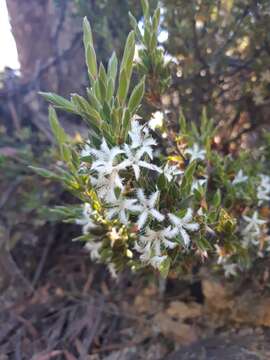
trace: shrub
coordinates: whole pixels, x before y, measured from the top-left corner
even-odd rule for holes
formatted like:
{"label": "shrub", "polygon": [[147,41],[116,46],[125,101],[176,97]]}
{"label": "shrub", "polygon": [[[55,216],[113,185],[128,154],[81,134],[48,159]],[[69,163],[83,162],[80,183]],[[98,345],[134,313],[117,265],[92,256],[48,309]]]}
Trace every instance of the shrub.
{"label": "shrub", "polygon": [[[223,269],[226,276],[234,275],[250,267],[254,260],[267,254],[270,248],[267,224],[270,197],[269,154],[270,136],[266,136],[264,146],[251,150],[241,150],[235,155],[221,153],[216,147],[217,129],[204,111],[199,126],[187,123],[183,113],[179,120],[179,132],[171,128],[163,113],[158,113],[162,124],[153,125],[155,119],[139,117],[142,100],[155,92],[162,94],[169,85],[169,67],[165,59],[163,50],[157,46],[158,28],[160,13],[157,9],[151,18],[147,1],[143,0],[144,22],[144,31],[140,31],[135,18],[130,16],[134,30],[128,36],[122,60],[119,66],[115,53],[111,56],[106,70],[102,63],[98,67],[90,24],[84,19],[84,42],[90,85],[87,91],[87,98],[73,93],[70,101],[51,93],[43,94],[55,107],[78,115],[89,124],[89,138],[79,146],[75,147],[60,125],[53,107],[48,110],[51,127],[57,141],[62,164],[55,167],[54,171],[35,168],[38,173],[48,178],[58,180],[80,200],[79,206],[61,206],[53,209],[66,220],[83,226],[83,234],[77,240],[83,241],[92,259],[107,264],[113,275],[129,266],[134,272],[143,268],[160,272],[165,277],[171,272],[180,273],[189,269],[195,263],[207,260],[218,269]],[[136,66],[139,81],[131,89],[136,39],[140,49]]]}

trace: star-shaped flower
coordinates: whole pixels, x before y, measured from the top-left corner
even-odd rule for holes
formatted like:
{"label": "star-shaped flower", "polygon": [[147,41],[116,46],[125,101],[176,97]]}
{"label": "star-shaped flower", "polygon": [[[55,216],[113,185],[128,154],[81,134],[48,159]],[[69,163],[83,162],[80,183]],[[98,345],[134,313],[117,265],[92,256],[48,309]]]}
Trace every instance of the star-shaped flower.
{"label": "star-shaped flower", "polygon": [[124,162],[123,160],[123,166],[127,167],[131,166],[133,169],[135,176],[136,180],[138,180],[140,176],[140,167],[146,168],[153,171],[161,172],[161,170],[155,165],[145,161],[141,159],[144,153],[140,150],[136,150],[132,149],[129,145],[125,144],[124,146],[125,152],[125,154],[127,158]]}
{"label": "star-shaped flower", "polygon": [[193,181],[192,184],[191,188],[191,192],[194,192],[194,190],[198,190],[200,186],[201,187],[202,187],[207,183],[207,179],[197,179]]}
{"label": "star-shaped flower", "polygon": [[183,241],[186,246],[188,246],[190,242],[190,237],[187,231],[193,232],[199,230],[199,224],[194,222],[192,223],[193,214],[192,209],[189,208],[183,218],[180,218],[170,213],[168,215],[170,221],[173,226],[172,233],[172,235],[176,236],[179,234],[182,238]]}
{"label": "star-shaped flower", "polygon": [[115,189],[117,188],[121,190],[123,190],[124,189],[123,180],[119,175],[117,169],[114,169],[109,175],[105,175],[101,173],[99,173],[97,177],[91,177],[91,180],[92,184],[95,188],[100,198],[106,201],[107,202],[111,202],[115,201],[116,198],[115,193]]}
{"label": "star-shaped flower", "polygon": [[202,149],[200,149],[198,144],[196,143],[195,143],[192,148],[189,148],[185,150],[185,154],[187,154],[191,157],[189,158],[190,162],[191,162],[198,159],[200,160],[204,160],[205,159],[206,151]]}
{"label": "star-shaped flower", "polygon": [[159,190],[154,193],[153,193],[148,197],[146,197],[143,189],[138,189],[137,194],[140,205],[140,213],[137,224],[140,230],[143,226],[144,226],[149,216],[156,219],[156,220],[160,222],[164,220],[165,218],[155,207],[157,204],[159,197]]}
{"label": "star-shaped flower", "polygon": [[90,252],[90,256],[92,260],[99,260],[101,256],[100,255],[99,250],[100,250],[102,246],[102,242],[98,242],[90,241],[89,242],[88,241],[84,247],[86,250]]}
{"label": "star-shaped flower", "polygon": [[182,175],[184,172],[181,170],[180,170],[178,166],[174,165],[170,165],[167,163],[163,169],[163,173],[167,180],[170,182],[176,177]]}
{"label": "star-shaped flower", "polygon": [[90,154],[96,158],[96,159],[92,164],[91,169],[103,174],[109,174],[113,171],[115,170],[119,171],[125,168],[125,164],[121,163],[117,163],[117,156],[122,153],[125,152],[118,147],[117,146],[110,149],[107,144],[104,138],[103,139],[99,150],[92,148],[89,150]]}
{"label": "star-shaped flower", "polygon": [[84,205],[83,214],[82,218],[78,219],[76,219],[76,224],[84,226],[83,227],[83,234],[88,234],[90,230],[96,227],[96,225],[91,218],[92,213],[93,211],[91,206],[89,203],[85,203]]}
{"label": "star-shaped flower", "polygon": [[259,205],[260,205],[265,201],[270,201],[270,177],[266,175],[261,174],[260,177],[261,181],[258,187],[257,196],[257,197],[259,201]]}
{"label": "star-shaped flower", "polygon": [[121,194],[118,199],[112,200],[114,201],[110,204],[111,208],[107,210],[108,218],[111,219],[116,216],[117,216],[122,224],[126,225],[128,224],[129,216],[129,212],[132,212],[131,213],[140,211],[141,207],[137,203],[137,199],[126,198]]}
{"label": "star-shaped flower", "polygon": [[227,278],[231,276],[235,276],[237,275],[237,271],[238,265],[236,264],[230,263],[232,264],[223,264],[223,268],[225,277]]}
{"label": "star-shaped flower", "polygon": [[149,133],[149,130],[147,126],[140,125],[138,121],[137,120],[133,120],[131,124],[131,129],[129,132],[129,136],[131,140],[131,148],[134,149],[138,149],[139,153],[142,155],[146,153],[147,153],[150,158],[152,159],[153,155],[153,146],[157,145],[156,141],[153,139]]}
{"label": "star-shaped flower", "polygon": [[261,231],[261,225],[263,225],[267,223],[267,221],[260,219],[259,218],[258,211],[255,211],[252,216],[253,217],[249,217],[245,215],[243,215],[243,219],[249,224],[243,229],[243,234],[248,234],[248,236],[251,232],[254,235],[259,235]]}
{"label": "star-shaped flower", "polygon": [[162,255],[162,247],[166,248],[173,249],[177,244],[169,240],[171,237],[171,227],[164,229],[156,231],[153,230],[148,227],[146,231],[145,235],[140,236],[139,240],[135,245],[135,250],[141,253],[140,258],[141,262],[147,263],[151,265],[155,268],[159,268],[161,264],[167,257],[167,255]]}
{"label": "star-shaped flower", "polygon": [[234,179],[232,182],[233,185],[239,184],[247,181],[248,180],[248,176],[245,176],[242,169],[240,170],[239,170]]}

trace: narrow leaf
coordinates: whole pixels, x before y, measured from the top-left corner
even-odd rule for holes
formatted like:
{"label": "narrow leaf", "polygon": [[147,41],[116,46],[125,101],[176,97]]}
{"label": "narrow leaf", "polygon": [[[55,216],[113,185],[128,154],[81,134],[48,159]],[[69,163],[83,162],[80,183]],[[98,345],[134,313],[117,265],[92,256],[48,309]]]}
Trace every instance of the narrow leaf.
{"label": "narrow leaf", "polygon": [[92,45],[88,45],[86,51],[86,62],[88,69],[89,76],[91,81],[92,81],[97,78],[97,63],[96,54],[94,49]]}
{"label": "narrow leaf", "polygon": [[76,111],[74,108],[74,107],[71,102],[60,96],[56,94],[48,92],[39,92],[40,96],[41,95],[48,101],[56,107],[60,109],[64,110],[68,112],[76,113]]}
{"label": "narrow leaf", "polygon": [[84,17],[83,22],[83,39],[85,50],[87,50],[87,48],[89,45],[93,46],[93,39],[91,27],[89,22],[87,18],[88,17]]}
{"label": "narrow leaf", "polygon": [[51,105],[49,108],[49,120],[52,131],[57,142],[60,145],[64,144],[68,139],[68,137],[64,130],[61,126],[58,120],[57,115],[55,110]]}
{"label": "narrow leaf", "polygon": [[134,89],[130,97],[128,104],[128,108],[132,116],[133,115],[136,113],[136,112],[141,102],[144,95],[145,89],[145,76],[140,82]]}

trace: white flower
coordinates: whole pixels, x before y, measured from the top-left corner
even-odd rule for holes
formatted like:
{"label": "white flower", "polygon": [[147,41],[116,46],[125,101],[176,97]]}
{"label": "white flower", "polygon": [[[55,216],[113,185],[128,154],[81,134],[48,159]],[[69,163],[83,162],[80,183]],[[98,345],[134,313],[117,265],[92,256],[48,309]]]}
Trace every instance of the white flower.
{"label": "white flower", "polygon": [[218,254],[217,264],[225,264],[228,259],[231,256],[227,254],[226,254],[223,248],[222,249],[219,245],[215,244],[214,246],[216,250],[217,256]]}
{"label": "white flower", "polygon": [[131,129],[129,132],[129,136],[131,140],[131,148],[134,149],[139,149],[141,155],[147,153],[150,158],[152,159],[153,155],[153,150],[152,146],[153,146],[157,145],[155,140],[149,135],[149,129],[145,126],[140,125],[138,121],[137,120],[133,120],[131,124]]}
{"label": "white flower", "polygon": [[260,235],[261,231],[261,225],[263,225],[267,223],[267,221],[260,219],[259,219],[257,210],[255,211],[251,218],[245,215],[243,215],[243,219],[249,224],[243,229],[243,234],[248,235],[252,234],[255,235]]}
{"label": "white flower", "polygon": [[139,240],[135,245],[135,250],[137,250],[140,254],[141,252],[140,259],[142,262],[151,264],[155,268],[159,268],[161,264],[167,257],[167,255],[162,255],[162,247],[172,249],[177,245],[177,243],[170,241],[172,235],[171,231],[171,227],[162,230],[156,231],[153,230],[148,227],[146,231],[145,235],[140,236]]}
{"label": "white flower", "polygon": [[246,176],[244,175],[243,170],[239,170],[234,179],[232,182],[233,185],[239,184],[247,181],[248,180],[248,176]]}
{"label": "white flower", "polygon": [[143,248],[148,244],[150,244],[154,251],[154,255],[159,255],[161,254],[161,250],[162,244],[165,248],[172,249],[177,246],[177,243],[170,241],[174,236],[173,236],[171,227],[170,226],[166,228],[165,229],[156,231],[151,229],[152,228],[147,227],[145,234],[140,236],[138,245],[142,247]]}
{"label": "white flower", "polygon": [[270,201],[270,177],[266,175],[261,174],[260,177],[261,181],[258,187],[257,196],[257,197],[259,201],[259,205],[260,205],[265,201]]}
{"label": "white flower", "polygon": [[126,167],[124,163],[117,163],[116,158],[121,153],[125,152],[118,147],[109,148],[104,138],[100,147],[100,150],[92,149],[89,150],[90,154],[94,156],[97,159],[91,164],[91,169],[103,174],[111,174],[111,172],[115,171],[119,171],[125,168]]}
{"label": "white flower", "polygon": [[189,148],[185,150],[185,154],[191,155],[190,156],[190,162],[191,162],[198,159],[203,160],[205,159],[206,151],[202,149],[200,149],[198,144],[196,143],[195,143],[192,148]]}
{"label": "white flower", "polygon": [[108,263],[108,268],[109,272],[112,277],[112,278],[117,279],[118,277],[115,267],[116,266],[112,263],[110,263],[109,265]]}
{"label": "white flower", "polygon": [[154,130],[154,129],[158,127],[162,127],[164,119],[164,116],[163,112],[159,111],[155,111],[157,112],[153,113],[151,118],[149,122],[149,127]]}
{"label": "white flower", "polygon": [[168,215],[170,221],[174,228],[172,230],[172,234],[175,236],[179,234],[182,238],[183,241],[186,246],[188,246],[190,242],[190,237],[187,231],[189,231],[193,232],[198,230],[199,228],[199,224],[197,223],[191,223],[193,215],[192,211],[193,210],[189,208],[183,218],[180,218],[170,213]]}
{"label": "white flower", "polygon": [[100,198],[108,202],[114,202],[116,198],[114,190],[118,188],[123,191],[124,187],[122,181],[124,180],[120,178],[120,177],[117,170],[115,168],[109,175],[99,174],[98,173],[98,177],[91,177],[91,181],[93,186],[95,187]]}
{"label": "white flower", "polygon": [[153,217],[154,218],[159,222],[163,221],[165,217],[158,211],[155,207],[158,201],[159,195],[159,190],[154,193],[153,193],[147,198],[144,193],[143,189],[138,189],[137,194],[140,205],[140,213],[137,224],[140,230],[143,226],[144,226],[149,216]]}
{"label": "white flower", "polygon": [[81,151],[81,157],[86,157],[91,155],[91,151],[92,149],[89,144],[86,144]]}
{"label": "white flower", "polygon": [[132,149],[129,145],[125,144],[124,146],[125,152],[125,154],[127,158],[123,163],[125,167],[131,166],[133,169],[135,176],[136,180],[138,180],[140,176],[140,167],[146,168],[150,170],[161,172],[161,171],[156,165],[152,164],[149,163],[141,159],[144,153],[141,149],[137,150]]}
{"label": "white flower", "polygon": [[87,242],[84,248],[88,251],[90,252],[90,256],[92,260],[98,260],[100,259],[100,255],[99,251],[102,245],[102,242],[98,242],[90,241],[92,242]]}
{"label": "white flower", "polygon": [[223,268],[226,279],[227,278],[231,276],[235,276],[237,275],[237,271],[238,265],[236,264],[230,263],[232,264],[223,264]]}
{"label": "white flower", "polygon": [[176,177],[182,175],[184,172],[181,170],[180,170],[178,166],[174,165],[170,165],[167,163],[163,169],[163,173],[167,180],[170,182]]}
{"label": "white flower", "polygon": [[200,188],[198,187],[203,187],[203,184],[204,186],[207,182],[207,179],[195,179],[197,180],[193,180],[191,188],[191,192],[194,192],[194,190],[198,190]]}
{"label": "white flower", "polygon": [[82,218],[78,219],[75,220],[75,223],[83,226],[83,234],[88,234],[91,229],[96,227],[96,225],[91,218],[92,212],[93,211],[91,206],[89,203],[85,203],[84,205],[83,216]]}
{"label": "white flower", "polygon": [[166,260],[168,256],[164,255],[162,256],[155,256],[150,259],[150,264],[154,267],[152,268],[160,269],[161,264]]}
{"label": "white flower", "polygon": [[136,212],[140,211],[141,207],[137,204],[137,199],[124,198],[122,194],[121,194],[118,199],[113,200],[111,204],[112,207],[107,211],[108,217],[110,219],[111,219],[115,216],[117,216],[121,222],[122,224],[127,225],[128,223],[128,212]]}

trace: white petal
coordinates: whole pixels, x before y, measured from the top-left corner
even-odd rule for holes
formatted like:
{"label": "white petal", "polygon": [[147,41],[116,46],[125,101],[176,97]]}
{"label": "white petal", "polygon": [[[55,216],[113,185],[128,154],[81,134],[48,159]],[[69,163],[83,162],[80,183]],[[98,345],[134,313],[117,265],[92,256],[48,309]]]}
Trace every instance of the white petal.
{"label": "white petal", "polygon": [[152,193],[149,198],[149,207],[153,208],[153,206],[154,208],[158,200],[160,192],[159,191],[155,191],[157,192]]}
{"label": "white petal", "polygon": [[144,195],[144,190],[140,188],[137,190],[137,194],[139,201],[143,204],[145,204],[146,200],[145,193]]}
{"label": "white petal", "polygon": [[183,224],[184,223],[187,223],[191,221],[192,219],[193,213],[191,208],[188,208],[188,209],[185,215],[182,219]]}
{"label": "white petal", "polygon": [[147,220],[148,214],[148,212],[146,211],[144,211],[140,214],[137,224],[140,230],[143,226],[144,226]]}
{"label": "white petal", "polygon": [[199,230],[200,227],[198,223],[188,223],[190,224],[185,224],[183,225],[185,229],[189,230],[190,231],[195,231]]}
{"label": "white petal", "polygon": [[169,219],[172,224],[172,225],[177,226],[179,226],[181,223],[180,219],[178,217],[171,213],[169,213],[168,216]]}
{"label": "white petal", "polygon": [[165,218],[165,216],[155,209],[151,209],[150,212],[153,217],[160,222],[162,222]]}
{"label": "white petal", "polygon": [[188,246],[190,242],[190,238],[188,234],[184,229],[180,229],[180,234],[183,240],[185,245]]}
{"label": "white petal", "polygon": [[138,180],[140,177],[140,169],[138,165],[134,164],[133,163],[132,168],[133,168],[136,180]]}
{"label": "white petal", "polygon": [[119,213],[119,218],[122,224],[127,225],[128,223],[128,218],[126,214],[125,210],[121,210]]}

